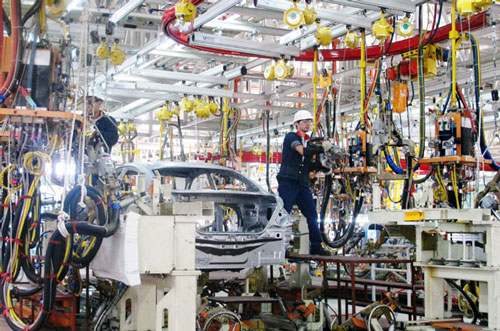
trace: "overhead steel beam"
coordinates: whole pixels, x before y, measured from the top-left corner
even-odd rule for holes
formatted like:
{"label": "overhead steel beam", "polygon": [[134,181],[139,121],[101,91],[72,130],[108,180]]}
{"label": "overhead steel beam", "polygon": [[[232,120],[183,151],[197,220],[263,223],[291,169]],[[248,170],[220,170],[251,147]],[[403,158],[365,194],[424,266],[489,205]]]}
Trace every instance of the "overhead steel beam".
{"label": "overhead steel beam", "polygon": [[156,55],[169,57],[182,59],[205,60],[216,60],[222,62],[247,63],[248,59],[244,57],[227,56],[211,53],[205,53],[199,52],[192,50],[187,51],[179,50],[168,50],[158,49],[150,52],[151,55]]}
{"label": "overhead steel beam", "polygon": [[247,32],[252,33],[258,33],[266,35],[277,36],[282,36],[288,33],[290,30],[284,29],[264,26],[260,24],[251,23],[247,22],[235,21],[226,21],[219,20],[206,23],[203,27],[206,28],[219,28],[225,31]]}
{"label": "overhead steel beam", "polygon": [[266,43],[250,40],[246,40],[235,38],[226,37],[198,32],[192,33],[189,38],[189,44],[197,46],[208,47],[215,47],[221,49],[225,49],[229,52],[232,51],[236,51],[248,54],[273,57],[282,57],[280,56],[297,57],[300,55],[300,50],[295,47],[277,45],[274,43]]}
{"label": "overhead steel beam", "polygon": [[209,7],[207,11],[196,18],[195,19],[191,27],[191,23],[187,24],[189,27],[190,31],[194,31],[205,24],[213,20],[233,7],[242,2],[242,0],[220,0]]}
{"label": "overhead steel beam", "polygon": [[[181,95],[162,92],[153,92],[141,91],[140,96],[145,99],[153,100],[174,101],[179,101],[182,99]],[[129,99],[137,99],[137,95],[131,94],[128,90],[109,88],[105,91],[107,96],[124,98]]]}
{"label": "overhead steel beam", "polygon": [[[344,24],[371,29],[372,23],[370,20],[363,17],[354,17],[351,15],[344,15],[339,13],[335,13],[331,11],[323,10],[318,11],[318,18],[332,22],[337,23]],[[285,11],[291,8],[292,4],[288,1],[282,0],[257,0],[256,6],[262,8],[278,10]],[[301,9],[305,9],[305,5],[299,2],[298,7]]]}
{"label": "overhead steel beam", "polygon": [[[247,70],[250,70],[263,65],[271,61],[270,59],[260,58],[251,61],[244,66]],[[231,69],[224,73],[224,76],[230,79],[234,79],[243,76],[242,71],[242,67],[238,67],[238,68]],[[219,73],[223,73],[221,69],[219,72],[210,72],[215,69],[210,69],[206,71],[199,74],[204,74],[214,75]],[[207,83],[205,84],[200,84],[199,86],[204,88],[208,88],[213,86],[215,86]]]}
{"label": "overhead steel beam", "polygon": [[[352,7],[367,10],[379,11],[380,9],[381,8],[377,6],[364,3],[361,3],[357,1],[349,0],[323,0],[326,2],[345,6],[346,7]],[[387,9],[387,13],[397,15],[402,15],[406,12],[399,10]]]}
{"label": "overhead steel beam", "polygon": [[247,7],[236,6],[228,10],[229,13],[237,14],[242,16],[246,16],[253,17],[261,19],[267,19],[282,20],[283,18],[283,13],[279,11],[270,10],[266,10],[257,8]]}
{"label": "overhead steel beam", "polygon": [[[252,106],[251,109],[257,109],[275,111],[291,112],[295,113],[296,111],[303,110],[309,110],[306,108],[286,107],[275,106],[263,105],[255,105],[257,106]],[[238,107],[243,109],[247,108],[239,104],[230,103],[230,107]]]}
{"label": "overhead steel beam", "polygon": [[264,99],[265,95],[242,93],[236,93],[232,91],[222,89],[204,88],[192,86],[163,84],[159,83],[145,82],[138,83],[128,82],[108,82],[108,88],[115,88],[127,90],[139,91],[143,90],[150,91],[161,91],[180,94],[213,96],[216,97],[231,98],[248,99],[252,100],[259,99]]}
{"label": "overhead steel beam", "polygon": [[151,111],[160,107],[164,104],[164,101],[152,101],[148,100],[149,103],[146,104],[141,107],[138,108],[133,111],[127,113],[119,112],[119,111],[111,113],[111,115],[112,115],[118,119],[127,119],[132,120],[139,116],[143,114]]}
{"label": "overhead steel beam", "polygon": [[381,0],[358,0],[356,1],[351,1],[353,2],[357,2],[363,4],[369,5],[376,6],[380,8],[395,10],[407,12],[414,12],[416,7],[416,2],[412,0],[399,0],[395,1]]}
{"label": "overhead steel beam", "polygon": [[120,112],[113,112],[113,115],[117,115],[121,113],[125,113],[128,111],[135,109],[144,105],[150,102],[150,101],[151,100],[142,98],[137,100],[136,100],[126,105],[121,108]]}
{"label": "overhead steel beam", "polygon": [[229,79],[225,77],[221,76],[210,76],[204,75],[179,72],[159,70],[143,69],[136,69],[134,68],[130,70],[130,74],[145,77],[160,79],[171,80],[184,81],[199,82],[210,83],[220,85],[226,85],[229,83]]}

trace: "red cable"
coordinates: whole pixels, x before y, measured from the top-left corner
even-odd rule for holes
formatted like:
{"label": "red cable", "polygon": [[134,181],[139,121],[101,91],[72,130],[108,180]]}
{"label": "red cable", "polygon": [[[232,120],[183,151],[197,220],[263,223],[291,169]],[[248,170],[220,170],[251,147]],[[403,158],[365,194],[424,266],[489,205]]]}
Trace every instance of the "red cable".
{"label": "red cable", "polygon": [[468,107],[466,100],[458,84],[457,85],[457,91],[464,105],[465,109],[465,115],[471,120],[472,130],[473,132],[477,132],[477,128],[476,128],[474,119],[470,110]]}
{"label": "red cable", "polygon": [[14,78],[17,57],[18,53],[19,39],[19,31],[21,27],[18,25],[21,23],[18,19],[18,8],[17,1],[12,1],[11,5],[12,7],[12,15],[11,19],[12,33],[12,53],[11,66],[7,77],[3,85],[0,89],[0,94],[5,96],[9,92],[8,89]]}

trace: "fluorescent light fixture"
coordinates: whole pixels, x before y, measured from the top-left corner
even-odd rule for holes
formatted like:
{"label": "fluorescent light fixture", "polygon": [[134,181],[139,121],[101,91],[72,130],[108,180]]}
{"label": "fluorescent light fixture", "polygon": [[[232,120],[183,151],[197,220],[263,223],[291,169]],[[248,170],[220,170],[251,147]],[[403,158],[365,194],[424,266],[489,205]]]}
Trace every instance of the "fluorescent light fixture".
{"label": "fluorescent light fixture", "polygon": [[162,70],[140,69],[131,69],[131,77],[138,76],[159,79],[169,80],[186,81],[199,82],[210,83],[218,85],[228,85],[229,79],[225,77],[217,76],[211,76],[196,74],[187,73]]}
{"label": "fluorescent light fixture", "polygon": [[217,17],[238,4],[242,2],[242,0],[219,0],[218,2],[209,7],[206,12],[195,19],[193,25],[193,30],[194,30],[211,21]]}
{"label": "fluorescent light fixture", "polygon": [[133,11],[141,5],[143,4],[144,0],[130,0],[123,6],[119,9],[110,17],[109,21],[115,24],[116,25]]}
{"label": "fluorescent light fixture", "polygon": [[71,10],[77,9],[76,8],[81,5],[82,0],[73,0],[68,6],[66,10],[67,10],[68,14]]}
{"label": "fluorescent light fixture", "polygon": [[258,55],[262,56],[275,57],[285,56],[290,57],[297,57],[300,55],[300,51],[297,47],[289,46],[280,46],[273,43],[265,43],[249,40],[245,40],[236,38],[224,37],[199,32],[195,32],[190,36],[189,43],[192,45],[216,48],[229,51],[236,51],[253,55]]}

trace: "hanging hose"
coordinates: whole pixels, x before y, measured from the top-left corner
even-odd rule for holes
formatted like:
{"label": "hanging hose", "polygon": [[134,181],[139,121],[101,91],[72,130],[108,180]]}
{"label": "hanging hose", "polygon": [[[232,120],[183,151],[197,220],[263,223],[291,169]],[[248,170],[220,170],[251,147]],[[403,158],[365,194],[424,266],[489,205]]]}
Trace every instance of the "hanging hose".
{"label": "hanging hose", "polygon": [[[108,208],[108,215],[109,223],[105,226],[93,225],[83,221],[70,220],[59,225],[50,238],[45,257],[43,284],[43,302],[42,307],[33,324],[27,325],[20,319],[14,309],[12,297],[12,292],[10,288],[11,279],[9,275],[4,275],[0,293],[0,299],[5,308],[4,313],[7,322],[13,331],[28,331],[40,330],[48,319],[55,302],[57,284],[65,278],[71,258],[72,239],[75,234],[94,236],[100,238],[105,238],[113,235],[119,226],[120,204],[114,202],[110,208]],[[64,245],[64,249],[58,249],[58,245]],[[64,236],[61,231],[65,232]]]}
{"label": "hanging hose", "polygon": [[266,161],[266,184],[269,192],[272,192],[272,190],[270,182],[270,134],[269,130],[270,126],[270,111],[266,109]]}
{"label": "hanging hose", "polygon": [[488,148],[486,140],[484,127],[483,112],[480,106],[480,92],[481,80],[480,57],[480,50],[478,42],[476,37],[472,33],[468,32],[464,32],[463,35],[469,39],[471,43],[473,52],[474,70],[474,76],[475,80],[474,84],[475,102],[476,110],[479,114],[479,118],[481,122],[480,127],[481,127],[480,134],[480,147],[481,151],[485,158],[492,162],[491,167],[496,171],[500,170],[500,166],[496,163],[491,154]]}
{"label": "hanging hose", "polygon": [[[418,179],[413,179],[413,184],[420,184],[424,183],[427,179],[431,177],[434,172],[434,168],[431,168],[427,174],[422,178]],[[414,166],[417,168],[421,165],[418,164]]]}
{"label": "hanging hose", "polygon": [[360,89],[361,87],[360,96],[361,113],[360,116],[360,127],[364,129],[365,123],[365,114],[366,108],[365,110],[366,94],[366,41],[365,30],[361,28],[361,47],[360,52],[361,50],[360,69],[361,73],[360,74]]}
{"label": "hanging hose", "polygon": [[[352,220],[347,226],[347,228],[338,229],[334,239],[330,240],[326,231],[325,224],[325,218],[326,210],[328,203],[329,196],[331,192],[331,175],[325,178],[325,191],[323,197],[323,202],[320,213],[320,231],[322,235],[323,241],[329,248],[336,249],[342,247],[349,241],[353,234],[356,224],[356,219],[360,211],[364,201],[363,197],[361,193],[356,194],[354,207],[353,211]],[[327,183],[326,180],[330,176],[330,184]]]}
{"label": "hanging hose", "polygon": [[176,126],[176,124],[172,124],[172,126],[177,127],[178,131],[180,148],[181,157],[181,161],[185,162],[187,159],[184,151],[183,142],[183,136],[182,132],[181,125],[180,117],[178,115],[177,117],[178,122]]}
{"label": "hanging hose", "polygon": [[384,153],[387,163],[393,171],[397,174],[404,174],[404,170],[395,163],[390,154],[387,146],[386,145],[384,152]]}
{"label": "hanging hose", "polygon": [[29,18],[30,18],[38,11],[39,11],[43,2],[43,0],[36,0],[33,4],[24,15],[22,18],[22,26],[26,26],[25,25]]}
{"label": "hanging hose", "polygon": [[[425,146],[425,90],[424,79],[423,56],[423,47],[421,44],[418,49],[418,71],[417,69],[418,77],[419,99],[420,121],[419,132],[419,148],[418,159],[424,158]],[[420,33],[422,22],[422,6],[419,6],[419,31]]]}
{"label": "hanging hose", "polygon": [[27,88],[28,93],[31,93],[33,85],[34,68],[35,64],[35,58],[37,50],[38,40],[39,31],[40,27],[39,22],[36,22],[35,25],[33,36],[33,40],[31,46],[30,60],[28,70],[28,79],[26,88]]}
{"label": "hanging hose", "polygon": [[[79,204],[81,196],[81,186],[75,186],[68,194],[65,200],[63,210],[69,215],[70,219],[85,222],[89,222],[89,214],[97,212],[95,216],[97,221],[97,225],[103,226],[107,223],[107,218],[105,204],[99,192],[94,188],[90,186],[86,186],[87,198],[86,202],[94,204],[96,211],[90,210],[90,206],[83,207]],[[71,258],[71,263],[81,268],[86,267],[93,259],[97,253],[102,243],[103,238],[95,237],[82,236],[77,242],[73,244],[73,254]]]}
{"label": "hanging hose", "polygon": [[15,86],[17,82],[17,78],[19,74],[19,70],[21,65],[22,53],[22,42],[21,9],[21,0],[13,0],[11,3],[11,19],[12,41],[11,66],[6,79],[2,86],[0,88],[0,103],[3,103],[6,98],[10,95]]}

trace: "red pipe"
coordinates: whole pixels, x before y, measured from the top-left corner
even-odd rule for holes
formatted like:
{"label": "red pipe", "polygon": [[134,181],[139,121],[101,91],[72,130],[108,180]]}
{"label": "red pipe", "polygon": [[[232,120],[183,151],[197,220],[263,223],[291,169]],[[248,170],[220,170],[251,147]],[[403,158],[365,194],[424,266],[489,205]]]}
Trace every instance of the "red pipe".
{"label": "red pipe", "polygon": [[[226,50],[222,49],[190,45],[188,41],[189,36],[181,32],[171,24],[176,20],[175,13],[175,4],[165,11],[162,20],[163,30],[167,36],[171,38],[178,43],[194,49],[226,55],[271,58],[271,57]],[[360,48],[355,49],[330,49],[321,51],[324,61],[347,61],[360,60]],[[464,19],[456,25],[459,32],[466,31],[472,31],[489,25],[487,21],[487,13],[483,12],[473,16],[469,19]],[[419,44],[419,35],[393,43],[390,50],[386,55],[389,56],[400,54],[412,50],[417,49]],[[433,41],[435,43],[449,39],[449,33],[451,30],[451,23],[438,29]],[[373,60],[379,58],[382,54],[381,46],[372,46],[367,48],[367,60]],[[295,58],[296,61],[313,61],[314,51],[310,50],[302,53],[299,57]],[[192,0],[191,2],[196,6],[205,1],[203,0]]]}

